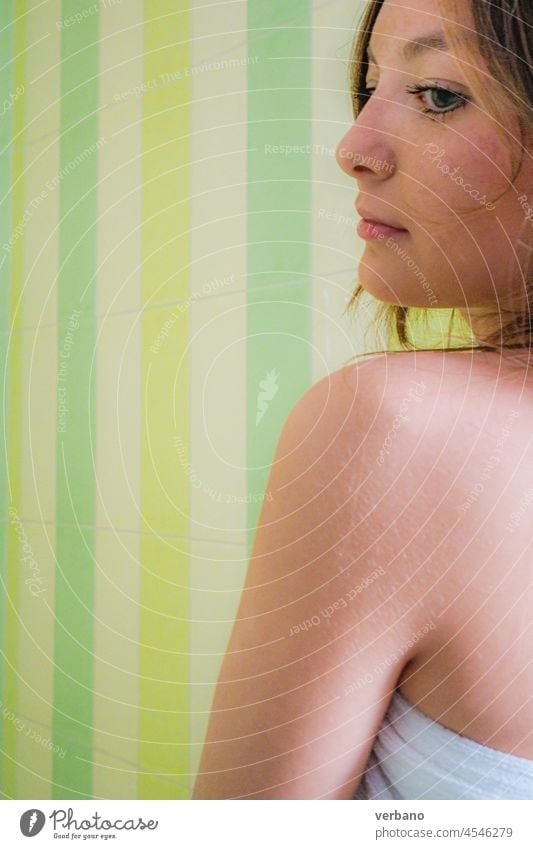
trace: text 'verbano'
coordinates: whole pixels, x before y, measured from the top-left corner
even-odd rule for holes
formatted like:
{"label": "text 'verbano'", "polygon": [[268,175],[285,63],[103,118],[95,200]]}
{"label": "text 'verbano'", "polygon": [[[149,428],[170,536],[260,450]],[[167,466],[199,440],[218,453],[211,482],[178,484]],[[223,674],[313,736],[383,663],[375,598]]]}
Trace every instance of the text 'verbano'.
{"label": "text 'verbano'", "polygon": [[377,820],[424,820],[424,814],[420,812],[410,812],[406,811],[402,812],[395,810],[391,812],[375,812],[375,816]]}

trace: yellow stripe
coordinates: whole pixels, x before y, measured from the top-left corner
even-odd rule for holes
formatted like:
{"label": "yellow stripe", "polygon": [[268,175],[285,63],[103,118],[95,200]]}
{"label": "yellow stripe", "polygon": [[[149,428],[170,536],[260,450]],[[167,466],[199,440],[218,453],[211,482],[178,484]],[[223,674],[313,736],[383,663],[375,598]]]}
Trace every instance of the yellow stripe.
{"label": "yellow stripe", "polygon": [[190,21],[188,4],[171,0],[145,0],[145,80],[143,138],[143,223],[143,288],[142,415],[143,429],[141,470],[142,498],[140,665],[140,730],[139,757],[141,769],[138,792],[140,798],[187,798],[189,788],[183,777],[188,771],[188,671],[187,608],[188,562],[186,538],[189,512],[187,475],[177,460],[173,440],[178,426],[180,439],[188,446],[188,324],[186,311],[179,310],[175,301],[187,298],[189,254],[189,115],[190,85],[182,70],[189,66]]}

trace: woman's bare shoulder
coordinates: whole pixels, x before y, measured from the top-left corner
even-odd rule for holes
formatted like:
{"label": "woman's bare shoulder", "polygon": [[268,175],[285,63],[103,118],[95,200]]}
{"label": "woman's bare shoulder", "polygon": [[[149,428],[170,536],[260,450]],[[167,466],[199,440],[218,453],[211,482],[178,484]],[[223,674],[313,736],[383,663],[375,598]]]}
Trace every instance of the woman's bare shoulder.
{"label": "woman's bare shoulder", "polygon": [[[337,451],[341,457],[357,455],[356,475],[370,481],[369,494],[375,503],[384,506],[380,516],[403,515],[396,534],[405,535],[404,544],[415,538],[413,528],[424,526],[430,543],[438,528],[454,527],[458,546],[464,545],[464,537],[483,531],[487,540],[499,533],[523,492],[533,487],[533,448],[530,437],[533,414],[533,386],[525,371],[508,365],[497,355],[474,352],[448,352],[432,351],[378,356],[352,364],[335,373],[330,387],[337,419],[348,422],[339,432]],[[489,530],[483,525],[497,503],[499,507]],[[526,534],[528,525],[524,521],[520,534]],[[524,542],[517,531],[512,539]]]}
{"label": "woman's bare shoulder", "polygon": [[459,418],[469,426],[482,428],[487,426],[489,435],[496,421],[504,417],[510,406],[521,408],[520,417],[529,422],[533,409],[533,373],[520,365],[503,358],[496,352],[474,351],[433,351],[410,351],[379,354],[353,362],[334,373],[331,382],[341,406],[352,404],[354,397],[383,409],[385,422],[397,405],[414,387],[423,403],[418,405],[421,423],[425,425],[432,421],[438,429],[449,426],[451,420]]}
{"label": "woman's bare shoulder", "polygon": [[[367,472],[381,464],[374,483],[387,498],[387,507],[391,515],[402,513],[397,542],[409,547],[420,562],[427,553],[439,573],[454,546],[461,563],[466,539],[479,538],[476,560],[489,563],[490,553],[501,541],[523,496],[533,489],[533,448],[530,437],[533,414],[533,387],[531,377],[524,368],[503,361],[498,354],[479,352],[450,352],[432,351],[379,356],[337,372],[338,394],[349,398],[352,392],[349,385],[359,387],[372,399],[367,403],[380,413],[360,424],[356,440],[367,439],[373,450],[365,452]],[[529,522],[523,521],[505,542],[508,553],[530,542]],[[436,551],[435,540],[445,530],[448,535],[442,564]],[[413,533],[418,526],[427,528],[423,535]],[[429,551],[424,551],[424,537],[430,540]]]}
{"label": "woman's bare shoulder", "polygon": [[458,493],[467,489],[478,468],[488,460],[496,448],[502,459],[498,483],[502,483],[507,469],[516,467],[528,442],[533,411],[533,385],[525,370],[510,366],[496,354],[480,352],[461,352],[424,351],[376,355],[353,362],[320,380],[300,400],[292,416],[293,436],[296,443],[301,444],[303,437],[314,452],[330,445],[328,462],[333,458],[343,463],[347,457],[356,456],[357,474],[379,472],[384,487],[400,477],[407,484],[403,472],[409,469],[409,476],[440,475],[442,485],[453,476]]}
{"label": "woman's bare shoulder", "polygon": [[436,350],[402,351],[371,354],[355,360],[334,373],[346,384],[352,379],[365,374],[376,376],[382,375],[397,379],[402,375],[409,376],[415,374],[424,375],[437,380],[448,379],[452,380],[470,375],[474,378],[484,378],[504,380],[513,383],[526,385],[533,387],[533,371],[528,373],[523,364],[501,356],[496,352],[490,352],[482,350],[468,350],[446,351]]}

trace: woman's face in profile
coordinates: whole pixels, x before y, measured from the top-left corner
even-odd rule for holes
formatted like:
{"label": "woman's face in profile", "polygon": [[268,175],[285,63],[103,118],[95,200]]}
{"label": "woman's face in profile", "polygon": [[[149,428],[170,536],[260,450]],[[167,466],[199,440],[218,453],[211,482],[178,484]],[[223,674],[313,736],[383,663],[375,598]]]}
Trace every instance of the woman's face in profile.
{"label": "woman's face in profile", "polygon": [[[365,289],[382,301],[410,306],[431,307],[518,307],[524,296],[521,268],[532,244],[533,223],[526,221],[529,205],[533,206],[531,158],[527,150],[513,186],[510,182],[520,154],[519,118],[509,110],[506,120],[508,146],[498,134],[496,122],[475,99],[459,61],[446,48],[439,0],[384,0],[369,42],[368,99],[354,124],[338,144],[337,160],[342,169],[357,180],[357,209],[362,218],[394,224],[403,230],[389,231],[362,225],[359,231],[366,243],[358,278]],[[459,6],[465,37],[475,35],[468,1],[462,0]],[[487,73],[486,86],[496,86],[482,57],[476,52],[477,67]]]}

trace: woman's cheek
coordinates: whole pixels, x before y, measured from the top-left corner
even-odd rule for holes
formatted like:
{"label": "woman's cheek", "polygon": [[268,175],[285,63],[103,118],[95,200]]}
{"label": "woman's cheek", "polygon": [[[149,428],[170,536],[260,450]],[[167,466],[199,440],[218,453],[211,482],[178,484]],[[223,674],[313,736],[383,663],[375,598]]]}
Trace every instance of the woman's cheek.
{"label": "woman's cheek", "polygon": [[436,207],[442,204],[448,211],[453,210],[460,212],[478,208],[501,196],[510,186],[509,176],[511,172],[511,155],[498,138],[485,135],[482,131],[472,132],[471,126],[456,130],[458,135],[450,136],[440,142],[427,142],[422,149],[423,175],[415,175],[418,186],[426,187],[428,191],[421,207],[427,211],[427,202]]}
{"label": "woman's cheek", "polygon": [[487,197],[492,200],[498,197],[504,192],[510,188],[513,168],[512,159],[512,152],[504,146],[503,141],[493,135],[478,133],[469,137],[469,145],[465,160],[464,171],[471,174],[471,182],[477,182],[481,190],[487,193]]}

